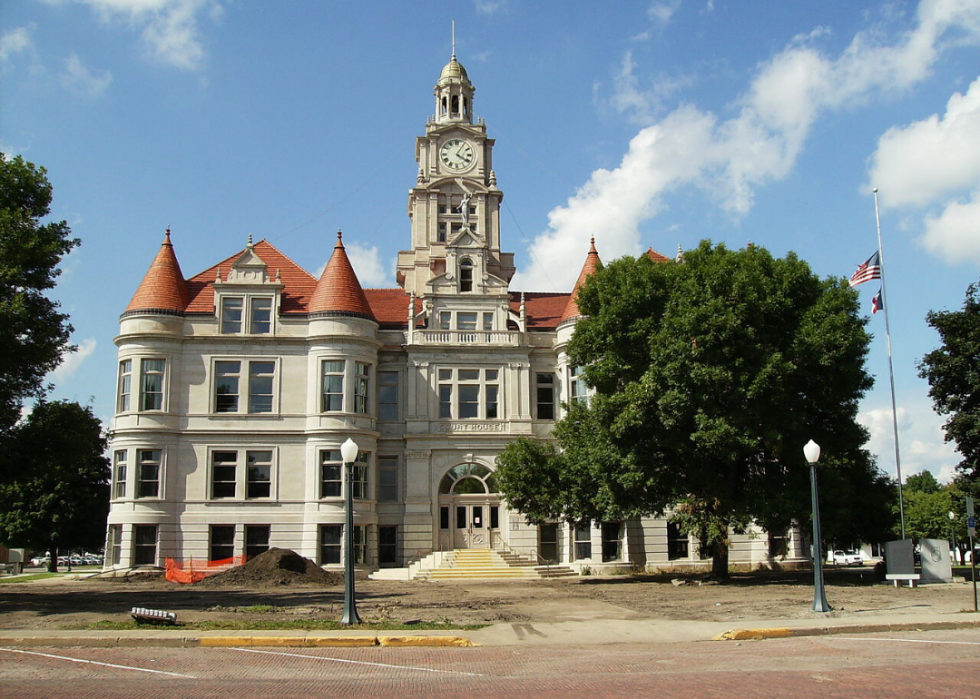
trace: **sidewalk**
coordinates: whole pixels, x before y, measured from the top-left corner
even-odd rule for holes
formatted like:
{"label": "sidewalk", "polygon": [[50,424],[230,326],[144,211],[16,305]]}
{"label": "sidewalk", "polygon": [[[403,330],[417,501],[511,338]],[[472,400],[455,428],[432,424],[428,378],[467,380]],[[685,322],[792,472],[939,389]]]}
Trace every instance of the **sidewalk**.
{"label": "sidewalk", "polygon": [[357,630],[341,631],[198,631],[158,628],[118,631],[60,631],[0,630],[0,646],[9,647],[322,647],[409,646],[449,647],[530,645],[585,645],[631,643],[653,644],[702,641],[757,640],[795,636],[875,633],[893,631],[980,628],[980,615],[971,612],[941,613],[930,612],[913,614],[898,613],[869,615],[860,619],[814,614],[812,618],[739,623],[690,621],[600,619],[551,623],[505,623],[452,635],[441,632],[413,632]]}

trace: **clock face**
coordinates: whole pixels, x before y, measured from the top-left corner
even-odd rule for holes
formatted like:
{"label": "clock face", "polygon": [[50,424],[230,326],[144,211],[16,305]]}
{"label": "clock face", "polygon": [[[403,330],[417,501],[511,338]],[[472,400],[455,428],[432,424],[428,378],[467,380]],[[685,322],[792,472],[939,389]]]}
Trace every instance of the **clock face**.
{"label": "clock face", "polygon": [[443,164],[448,168],[454,170],[461,170],[470,166],[474,160],[474,151],[471,144],[461,139],[452,139],[443,144],[440,150],[440,158]]}

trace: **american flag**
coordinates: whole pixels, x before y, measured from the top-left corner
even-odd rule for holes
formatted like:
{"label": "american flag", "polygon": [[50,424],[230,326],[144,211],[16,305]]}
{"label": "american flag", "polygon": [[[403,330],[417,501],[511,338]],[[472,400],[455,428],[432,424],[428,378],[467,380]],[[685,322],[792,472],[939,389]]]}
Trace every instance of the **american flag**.
{"label": "american flag", "polygon": [[872,314],[876,314],[879,310],[883,310],[883,305],[882,292],[880,288],[878,292],[873,298],[872,301]]}
{"label": "american flag", "polygon": [[859,266],[850,279],[849,286],[853,287],[873,279],[881,279],[881,268],[879,256],[879,252],[876,251],[869,259]]}

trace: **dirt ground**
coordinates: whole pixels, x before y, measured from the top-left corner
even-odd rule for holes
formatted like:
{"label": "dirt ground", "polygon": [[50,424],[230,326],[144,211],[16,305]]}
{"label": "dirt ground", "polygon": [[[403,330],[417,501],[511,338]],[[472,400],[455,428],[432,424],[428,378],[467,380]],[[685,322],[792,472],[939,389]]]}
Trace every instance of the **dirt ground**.
{"label": "dirt ground", "polygon": [[[464,624],[556,622],[597,618],[727,621],[802,618],[809,616],[813,597],[812,572],[775,573],[736,574],[725,584],[698,584],[699,577],[686,578],[683,585],[674,584],[676,577],[583,577],[557,580],[453,582],[425,582],[357,581],[356,590],[358,610],[365,621],[419,622],[446,622]],[[109,579],[65,580],[0,585],[0,629],[56,629],[90,624],[103,620],[128,621],[130,608],[137,606],[176,612],[181,622],[231,619],[256,621],[340,618],[343,601],[343,583],[334,575],[326,585],[267,583],[248,585],[185,585],[169,583],[162,578],[121,581]],[[936,584],[903,589],[876,582],[870,567],[826,571],[827,597],[837,616],[881,613],[953,612],[973,609],[973,592],[971,583]]]}

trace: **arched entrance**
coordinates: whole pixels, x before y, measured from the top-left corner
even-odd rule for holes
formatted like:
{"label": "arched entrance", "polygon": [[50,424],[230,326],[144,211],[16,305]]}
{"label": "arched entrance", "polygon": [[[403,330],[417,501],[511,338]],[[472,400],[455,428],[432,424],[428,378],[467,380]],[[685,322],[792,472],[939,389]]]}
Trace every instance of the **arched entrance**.
{"label": "arched entrance", "polygon": [[493,471],[479,464],[467,463],[456,466],[445,475],[440,483],[439,494],[441,541],[450,548],[494,548],[499,538],[499,498],[496,493]]}

